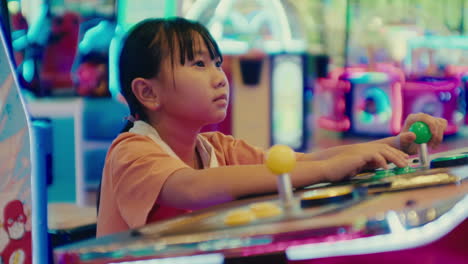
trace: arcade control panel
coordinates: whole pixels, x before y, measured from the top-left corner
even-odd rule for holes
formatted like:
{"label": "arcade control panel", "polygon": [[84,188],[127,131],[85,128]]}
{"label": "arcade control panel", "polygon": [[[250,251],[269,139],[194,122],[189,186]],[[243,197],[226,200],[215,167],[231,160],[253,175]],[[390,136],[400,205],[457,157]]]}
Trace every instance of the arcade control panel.
{"label": "arcade control panel", "polygon": [[[277,176],[278,194],[236,201],[228,206],[224,205],[215,206],[206,211],[202,210],[194,217],[182,218],[177,221],[170,221],[156,228],[152,227],[145,230],[166,235],[174,235],[195,232],[218,232],[222,230],[230,230],[235,233],[242,234],[246,232],[250,234],[260,232],[259,230],[267,230],[271,232],[280,226],[286,231],[284,223],[297,223],[323,215],[338,212],[372,199],[377,195],[386,193],[459,183],[468,177],[468,161],[468,154],[463,150],[447,155],[439,156],[429,161],[426,147],[421,145],[419,158],[415,158],[413,165],[404,168],[396,167],[386,170],[382,169],[360,174],[349,180],[335,183],[318,184],[295,190],[291,186],[288,172],[294,168],[295,162],[295,156],[293,151],[284,146],[274,146],[269,152],[267,160],[267,167]],[[422,145],[427,143],[431,137],[428,127],[424,124],[416,124],[417,128],[411,128],[417,135],[417,142]],[[288,231],[295,231],[292,226]]]}
{"label": "arcade control panel", "polygon": [[[429,142],[432,136],[429,127],[424,122],[415,122],[409,129],[416,134],[416,138],[415,142],[419,145],[419,157],[415,158],[410,161],[411,165],[403,168],[397,167],[385,170],[383,169],[378,169],[372,172],[359,174],[349,181],[345,181],[335,184],[331,184],[326,188],[318,188],[315,185],[304,188],[307,189],[314,188],[315,190],[302,195],[302,204],[316,203],[322,205],[331,202],[337,201],[337,202],[354,197],[353,192],[362,195],[360,196],[392,191],[396,191],[447,184],[455,183],[464,179],[467,175],[455,175],[447,168],[468,165],[468,151],[459,150],[455,153],[443,154],[429,161],[429,157],[426,144]],[[328,187],[335,185],[341,185],[348,186],[345,188]],[[315,194],[320,192],[320,196]]]}

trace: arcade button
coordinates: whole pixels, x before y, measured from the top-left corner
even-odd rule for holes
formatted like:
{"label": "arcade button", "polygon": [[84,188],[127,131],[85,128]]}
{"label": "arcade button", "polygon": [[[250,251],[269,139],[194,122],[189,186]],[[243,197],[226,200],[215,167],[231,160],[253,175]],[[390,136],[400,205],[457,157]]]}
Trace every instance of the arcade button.
{"label": "arcade button", "polygon": [[371,177],[372,180],[376,180],[396,175],[394,171],[395,170],[385,170],[379,169],[375,171],[375,175]]}
{"label": "arcade button", "polygon": [[411,173],[416,171],[418,169],[408,166],[406,167],[398,167],[394,169],[395,174],[399,175],[402,174],[406,174]]}
{"label": "arcade button", "polygon": [[225,216],[224,223],[229,226],[234,226],[245,225],[250,223],[256,219],[256,217],[254,213],[250,210],[244,209],[239,209],[231,211]]}
{"label": "arcade button", "polygon": [[439,168],[446,167],[459,166],[468,164],[468,154],[457,154],[455,155],[447,156],[434,159],[430,162],[430,167],[433,168]]}
{"label": "arcade button", "polygon": [[337,187],[332,187],[319,189],[306,192],[302,194],[301,199],[301,207],[309,207],[323,205],[331,203],[341,202],[349,199],[353,198],[353,188],[350,186],[339,186]]}
{"label": "arcade button", "polygon": [[277,205],[275,203],[267,202],[262,202],[258,203],[255,203],[250,206],[250,210],[254,213],[256,217],[260,219],[274,217],[282,214],[283,212],[281,208]]}

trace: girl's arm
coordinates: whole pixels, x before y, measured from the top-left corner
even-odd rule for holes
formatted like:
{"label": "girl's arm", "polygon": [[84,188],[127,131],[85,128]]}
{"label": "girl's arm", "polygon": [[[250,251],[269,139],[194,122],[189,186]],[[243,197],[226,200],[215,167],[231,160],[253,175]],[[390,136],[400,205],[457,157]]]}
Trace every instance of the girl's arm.
{"label": "girl's arm", "polygon": [[[178,170],[169,177],[164,184],[159,197],[158,202],[167,206],[190,210],[197,209],[234,200],[240,197],[252,194],[257,194],[273,192],[276,190],[276,176],[269,171],[265,165],[235,165],[201,170],[185,169]],[[290,173],[293,186],[300,186],[312,183],[311,179],[318,182],[326,180],[326,164],[319,162],[298,162],[295,169]]]}
{"label": "girl's arm", "polygon": [[299,158],[298,161],[318,161],[328,159],[332,157],[345,151],[350,148],[358,148],[364,144],[385,144],[395,148],[401,150],[399,143],[398,136],[389,137],[377,140],[364,143],[358,143],[338,146],[332,147],[326,149],[313,152],[309,153],[306,153]]}
{"label": "girl's arm", "polygon": [[[245,195],[267,193],[276,191],[276,176],[271,173],[265,165],[239,165],[200,170],[187,169],[181,169],[173,173],[164,184],[158,200],[159,204],[184,209],[197,209],[233,200]],[[364,144],[359,148],[350,148],[329,159],[321,161],[299,161],[294,169],[290,174],[292,183],[294,187],[304,186],[320,182],[337,181],[356,174],[363,166],[387,167],[387,161],[393,162],[402,167],[406,165],[407,155],[385,144]]]}
{"label": "girl's arm", "polygon": [[[428,142],[428,146],[434,149],[442,143],[444,132],[447,127],[447,120],[440,118],[436,118],[423,113],[419,113],[415,114],[411,114],[407,117],[399,135],[368,142],[372,144],[379,143],[385,144],[409,154],[416,154],[418,147],[414,142],[416,137],[413,132],[408,132],[411,125],[418,121],[422,121],[428,125],[432,134],[432,139]],[[329,158],[340,153],[348,148],[355,148],[367,143],[363,143],[359,144],[355,144],[339,146],[316,152],[303,155],[300,159],[304,161],[311,160],[321,160]]]}

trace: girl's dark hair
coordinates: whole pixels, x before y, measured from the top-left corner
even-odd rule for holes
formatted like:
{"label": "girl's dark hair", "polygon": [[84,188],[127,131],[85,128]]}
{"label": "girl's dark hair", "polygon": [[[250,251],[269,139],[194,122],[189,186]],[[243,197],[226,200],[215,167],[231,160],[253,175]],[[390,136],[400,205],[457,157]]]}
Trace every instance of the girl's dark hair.
{"label": "girl's dark hair", "polygon": [[[196,52],[195,47],[199,47],[201,43],[196,43],[198,34],[206,46],[212,59],[219,57],[222,61],[222,56],[217,44],[206,28],[197,22],[178,17],[167,19],[147,19],[135,25],[128,34],[123,44],[119,61],[119,72],[120,90],[127,102],[132,116],[137,116],[142,120],[147,120],[147,116],[143,106],[132,92],[131,84],[134,79],[139,77],[149,79],[157,76],[161,70],[161,65],[164,59],[169,56],[173,66],[176,61],[175,54],[180,54],[179,63],[184,66],[186,59],[193,60]],[[122,132],[128,131],[132,126],[132,122],[128,122]]]}

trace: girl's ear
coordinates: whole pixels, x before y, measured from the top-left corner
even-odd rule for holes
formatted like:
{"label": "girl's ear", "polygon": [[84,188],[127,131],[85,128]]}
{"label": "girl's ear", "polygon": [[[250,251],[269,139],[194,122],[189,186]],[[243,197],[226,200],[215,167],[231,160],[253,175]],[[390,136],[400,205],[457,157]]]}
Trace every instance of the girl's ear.
{"label": "girl's ear", "polygon": [[153,110],[154,111],[159,109],[160,103],[160,97],[155,86],[157,84],[150,80],[143,78],[137,78],[132,81],[131,86],[132,84],[132,90],[135,96],[140,102],[143,106],[149,110]]}

